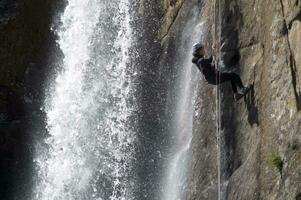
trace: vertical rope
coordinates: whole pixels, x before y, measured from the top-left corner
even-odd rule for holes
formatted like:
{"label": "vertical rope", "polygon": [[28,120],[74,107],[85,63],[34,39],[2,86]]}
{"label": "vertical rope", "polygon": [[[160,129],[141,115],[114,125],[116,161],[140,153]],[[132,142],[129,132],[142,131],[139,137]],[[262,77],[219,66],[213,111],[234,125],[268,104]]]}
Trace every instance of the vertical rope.
{"label": "vertical rope", "polygon": [[[220,85],[221,71],[219,63],[221,59],[221,48],[220,50],[221,44],[221,0],[216,0],[214,6],[214,21],[215,27],[214,42],[216,42],[217,43],[215,51],[216,56],[215,65],[217,71],[216,76],[216,112],[217,118],[216,123],[217,131],[216,135],[217,153],[217,176],[218,186],[218,200],[221,200],[221,144],[220,139],[221,133],[220,135],[221,129],[221,94]],[[216,19],[218,16],[218,20]]]}
{"label": "vertical rope", "polygon": [[[221,193],[222,188],[221,181],[221,90],[220,86],[221,74],[221,69],[219,64],[218,62],[219,80],[219,130],[218,128],[219,134],[219,138],[218,142],[219,150],[219,200],[223,199],[222,198]],[[218,7],[219,13],[219,27],[218,31],[219,35],[218,36],[219,40],[218,44],[218,48],[219,54],[218,52],[219,58],[219,62],[221,62],[221,31],[222,27],[221,8],[221,0],[219,0],[219,9]]]}

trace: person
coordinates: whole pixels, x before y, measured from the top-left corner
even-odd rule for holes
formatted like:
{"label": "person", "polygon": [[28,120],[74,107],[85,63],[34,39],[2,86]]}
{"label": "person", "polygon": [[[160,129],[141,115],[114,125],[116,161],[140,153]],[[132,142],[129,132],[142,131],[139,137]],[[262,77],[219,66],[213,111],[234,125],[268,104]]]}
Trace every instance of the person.
{"label": "person", "polygon": [[192,61],[198,68],[201,71],[205,78],[208,83],[214,85],[220,84],[226,82],[231,82],[232,88],[234,95],[234,99],[237,101],[244,96],[249,91],[250,87],[251,86],[245,87],[244,86],[242,82],[240,76],[235,73],[225,73],[218,71],[213,63],[213,57],[205,58],[205,52],[204,45],[200,43],[197,43],[193,45],[193,57]]}

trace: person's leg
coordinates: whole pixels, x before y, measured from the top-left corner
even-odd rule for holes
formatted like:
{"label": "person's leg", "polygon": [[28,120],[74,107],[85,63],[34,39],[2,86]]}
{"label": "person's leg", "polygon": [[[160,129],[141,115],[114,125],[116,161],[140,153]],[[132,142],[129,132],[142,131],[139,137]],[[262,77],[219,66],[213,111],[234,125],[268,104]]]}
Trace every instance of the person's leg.
{"label": "person's leg", "polygon": [[[240,99],[249,91],[250,87],[244,87],[244,86],[241,80],[240,76],[234,73],[221,73],[219,77],[219,82],[217,83],[221,83],[229,81],[231,82],[232,88],[234,95],[235,100],[238,101]],[[237,90],[237,86],[241,89],[239,93]]]}
{"label": "person's leg", "polygon": [[231,81],[232,81],[240,88],[244,88],[244,86],[240,77],[240,76],[235,73],[230,73],[231,77]]}
{"label": "person's leg", "polygon": [[243,84],[240,78],[237,74],[233,73],[221,73],[220,76],[219,83],[223,83],[229,81],[231,82],[232,89],[234,93],[237,93],[237,85],[240,88],[244,88]]}
{"label": "person's leg", "polygon": [[239,94],[244,95],[250,90],[251,86],[249,84],[246,88],[243,84],[241,80],[240,76],[234,73],[231,73],[232,79],[231,77],[231,82],[234,82],[236,86],[237,85],[240,89]]}

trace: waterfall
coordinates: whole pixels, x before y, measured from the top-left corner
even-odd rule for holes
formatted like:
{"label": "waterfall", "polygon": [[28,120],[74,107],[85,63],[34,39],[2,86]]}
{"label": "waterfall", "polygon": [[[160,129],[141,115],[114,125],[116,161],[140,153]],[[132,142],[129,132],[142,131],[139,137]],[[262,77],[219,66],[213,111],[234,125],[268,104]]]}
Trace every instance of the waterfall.
{"label": "waterfall", "polygon": [[[186,51],[191,48],[193,44],[200,41],[204,27],[203,28],[204,23],[197,24],[197,14],[194,14],[186,24],[183,29],[181,37],[181,46],[177,52],[177,56],[179,59],[178,73],[179,77],[176,81],[175,93],[177,94],[176,103],[173,109],[175,111],[171,133],[171,138],[173,142],[170,155],[167,161],[167,166],[165,170],[165,175],[162,180],[164,187],[161,200],[182,200],[186,199],[189,172],[191,159],[192,159],[191,144],[193,128],[194,106],[196,95],[198,78],[196,69],[191,62],[192,51]],[[190,40],[187,42],[187,37]]]}
{"label": "waterfall", "polygon": [[[134,200],[142,197],[146,199],[179,200],[185,199],[188,171],[191,158],[190,144],[192,136],[194,105],[194,101],[197,84],[196,69],[191,66],[191,52],[187,51],[198,39],[197,14],[190,17],[185,26],[180,39],[181,46],[176,52],[178,61],[176,78],[172,76],[170,82],[177,97],[170,107],[174,115],[172,119],[166,119],[167,128],[172,121],[171,135],[172,145],[162,147],[158,144],[146,144],[140,141],[146,133],[142,132],[141,125],[149,126],[137,118],[141,112],[139,108],[140,95],[141,86],[146,87],[139,74],[144,73],[148,74],[141,63],[135,61],[137,55],[148,56],[143,52],[138,52],[136,40],[140,28],[136,13],[137,5],[130,0],[113,0],[109,1],[97,0],[68,0],[68,4],[61,16],[59,25],[54,30],[58,36],[57,44],[63,55],[61,59],[56,60],[55,79],[49,83],[48,91],[43,109],[46,115],[46,127],[48,136],[36,142],[34,159],[35,169],[34,187],[31,200]],[[164,166],[153,164],[153,159],[146,154],[142,156],[138,152],[142,150],[151,151],[155,149],[159,152],[158,159]],[[144,174],[163,174],[162,177],[151,178],[143,182]],[[161,158],[161,151],[169,150],[170,154]],[[156,185],[165,186],[157,189]],[[163,105],[151,104],[155,107]],[[196,27],[195,31],[189,27]],[[157,173],[150,173],[155,169]]]}
{"label": "waterfall", "polygon": [[134,183],[136,174],[132,168],[132,164],[134,157],[134,144],[136,140],[135,121],[132,116],[136,108],[135,101],[133,80],[136,72],[132,69],[129,54],[133,40],[131,25],[130,5],[128,0],[113,0],[109,1],[97,0],[68,0],[68,4],[61,18],[60,28],[56,30],[59,37],[57,42],[64,56],[57,73],[55,81],[48,86],[51,93],[47,96],[44,108],[46,114],[49,137],[43,142],[36,144],[35,157],[34,161],[36,166],[37,176],[32,199],[40,200],[73,199],[83,200],[88,199],[106,200],[123,199],[132,199]]}

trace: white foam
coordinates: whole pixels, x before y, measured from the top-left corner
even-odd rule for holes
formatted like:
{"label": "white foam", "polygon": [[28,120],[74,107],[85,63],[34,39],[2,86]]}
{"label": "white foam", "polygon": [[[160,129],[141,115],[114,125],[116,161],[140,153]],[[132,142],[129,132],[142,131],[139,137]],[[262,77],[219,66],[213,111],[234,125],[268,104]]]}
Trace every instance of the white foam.
{"label": "white foam", "polygon": [[[135,105],[127,103],[134,86],[131,83],[131,75],[126,68],[130,63],[128,53],[132,43],[132,31],[130,25],[129,0],[122,0],[106,2],[99,0],[68,0],[68,4],[61,18],[62,25],[58,31],[59,38],[58,43],[64,55],[62,68],[55,81],[51,85],[54,89],[54,93],[48,96],[45,103],[45,111],[47,115],[47,127],[50,137],[45,141],[45,145],[37,143],[35,160],[38,174],[33,196],[35,200],[102,199],[132,199],[131,189],[128,184],[131,171],[131,162],[133,158],[133,149],[132,145],[135,141],[135,132],[127,124]],[[98,40],[105,34],[109,34],[105,28],[108,24],[101,20],[110,19],[112,13],[108,8],[115,8],[117,4],[117,10],[111,21],[112,25],[118,28],[117,35],[118,36],[109,41]],[[99,53],[95,50],[107,48],[103,45],[111,42],[113,46],[110,53]],[[110,74],[118,74],[118,77],[110,76]],[[109,56],[111,62],[106,62]],[[122,21],[116,19],[122,17]]]}

